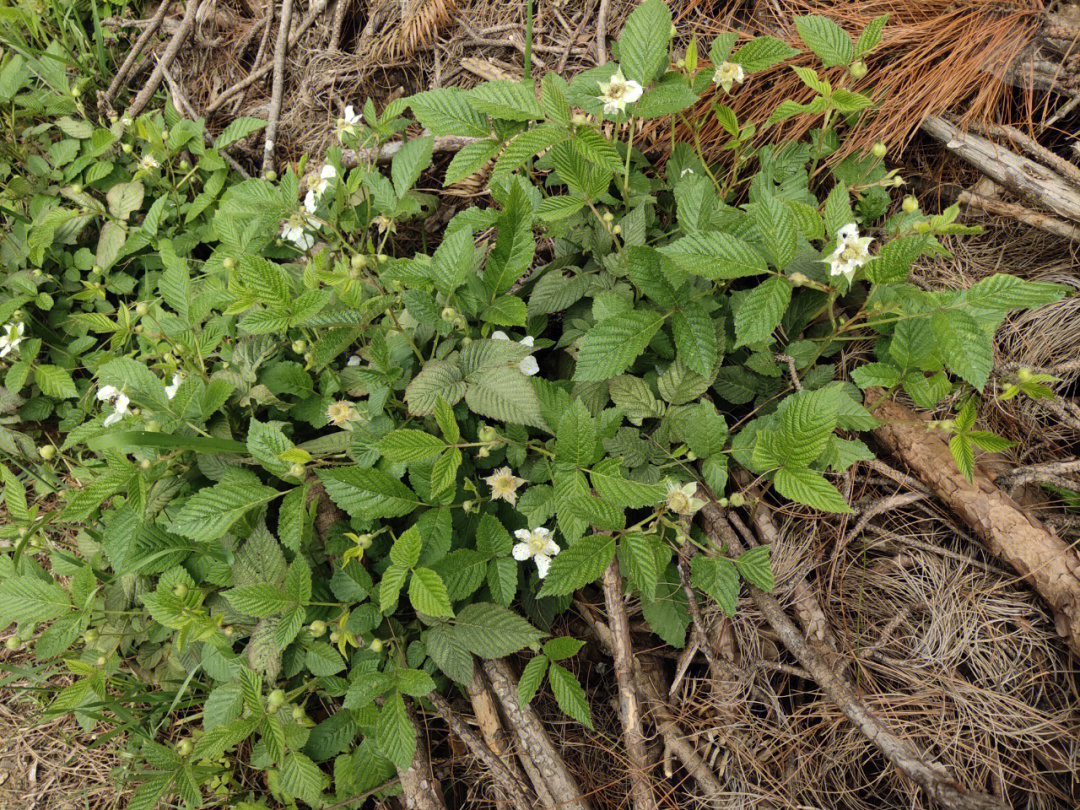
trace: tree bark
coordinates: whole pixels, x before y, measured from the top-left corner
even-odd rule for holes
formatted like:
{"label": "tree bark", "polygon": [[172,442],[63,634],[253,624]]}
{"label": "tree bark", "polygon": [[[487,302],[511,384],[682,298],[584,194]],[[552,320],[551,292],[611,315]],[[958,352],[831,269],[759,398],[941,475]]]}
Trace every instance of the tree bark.
{"label": "tree bark", "polygon": [[[404,796],[404,805],[407,810],[447,810],[438,781],[434,778],[423,737],[420,737],[412,761],[407,769],[397,769]],[[410,721],[416,729],[415,716],[410,707],[408,714]]]}

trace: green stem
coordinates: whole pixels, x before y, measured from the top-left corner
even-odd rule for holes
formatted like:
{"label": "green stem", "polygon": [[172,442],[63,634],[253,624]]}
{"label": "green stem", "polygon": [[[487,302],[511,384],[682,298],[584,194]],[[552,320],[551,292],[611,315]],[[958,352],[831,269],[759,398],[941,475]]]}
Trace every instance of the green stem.
{"label": "green stem", "polygon": [[629,121],[630,127],[629,138],[627,144],[627,151],[624,174],[623,194],[623,198],[624,205],[629,192],[629,177],[632,152],[632,146],[635,134],[636,122],[632,116]]}

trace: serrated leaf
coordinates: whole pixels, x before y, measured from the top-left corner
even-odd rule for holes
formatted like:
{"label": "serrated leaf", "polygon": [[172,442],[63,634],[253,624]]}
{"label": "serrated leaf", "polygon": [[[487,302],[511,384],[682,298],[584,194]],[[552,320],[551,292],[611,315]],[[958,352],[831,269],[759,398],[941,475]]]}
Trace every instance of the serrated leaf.
{"label": "serrated leaf", "polygon": [[517,169],[533,158],[570,136],[563,127],[552,123],[544,123],[525,130],[510,141],[496,163],[492,173],[493,178],[504,176]]}
{"label": "serrated leaf", "polygon": [[777,435],[778,449],[788,466],[807,466],[822,453],[836,425],[838,408],[837,401],[838,392],[832,386],[814,391],[801,391],[786,398]]}
{"label": "serrated leaf", "polygon": [[419,430],[409,429],[399,429],[389,433],[378,442],[377,448],[381,455],[393,462],[400,463],[410,463],[425,460],[436,456],[446,449],[446,443],[437,437]]}
{"label": "serrated leaf", "polygon": [[395,192],[399,198],[403,197],[413,186],[423,171],[430,165],[434,143],[434,136],[409,138],[400,149],[394,154],[391,164],[391,176]]}
{"label": "serrated leaf", "polygon": [[874,18],[866,27],[860,35],[856,43],[854,53],[854,58],[860,58],[875,48],[881,39],[884,28],[890,15],[887,13]]}
{"label": "serrated leaf", "polygon": [[224,592],[226,598],[235,610],[245,615],[261,618],[277,614],[292,606],[293,600],[286,594],[273,585],[265,584],[256,584],[247,586],[238,587]]}
{"label": "serrated leaf", "polygon": [[610,396],[616,405],[622,409],[627,419],[636,425],[640,425],[643,419],[658,417],[664,415],[665,407],[655,396],[647,383],[641,378],[628,375],[620,375],[609,380],[608,384]]}
{"label": "serrated leaf", "polygon": [[217,137],[214,145],[218,150],[222,150],[232,144],[237,142],[262,129],[267,125],[267,121],[252,117],[242,116],[232,120]]}
{"label": "serrated leaf", "polygon": [[0,582],[0,621],[5,628],[12,623],[25,623],[30,624],[52,620],[72,609],[67,593],[55,583],[47,582],[30,575],[18,575]]}
{"label": "serrated leaf", "polygon": [[580,399],[575,399],[569,409],[565,410],[556,430],[556,440],[555,455],[556,461],[564,462],[579,467],[586,467],[593,463],[601,454],[602,450],[593,419]]}
{"label": "serrated leaf", "polygon": [[619,39],[619,54],[621,68],[626,79],[638,82],[646,88],[667,63],[671,23],[671,11],[663,0],[647,0],[632,11],[623,26]]}
{"label": "serrated leaf", "polygon": [[854,50],[851,40],[847,33],[829,18],[818,15],[794,17],[794,22],[799,34],[803,41],[822,61],[824,67],[845,66],[850,64],[853,58]]}
{"label": "serrated leaf", "polygon": [[710,376],[716,364],[718,352],[716,326],[706,310],[696,302],[686,302],[672,315],[672,332],[680,359],[691,370],[703,376]]}
{"label": "serrated leaf", "polygon": [[473,109],[469,102],[469,95],[466,91],[456,88],[445,88],[419,93],[409,98],[409,103],[417,120],[435,136],[458,135],[484,138],[490,136],[490,126],[486,116]]}
{"label": "serrated leaf", "polygon": [[524,707],[530,704],[537,692],[547,671],[549,661],[545,655],[537,655],[529,661],[522,672],[518,682],[518,696],[519,704]]}
{"label": "serrated leaf", "polygon": [[523,618],[501,605],[480,602],[468,605],[460,610],[456,619],[454,636],[466,649],[482,658],[489,659],[504,657],[538,642],[543,634]]}
{"label": "serrated leaf", "polygon": [[868,363],[852,370],[851,375],[852,380],[862,389],[878,386],[886,388],[891,388],[898,384],[902,377],[902,371],[893,365],[885,363]]}
{"label": "serrated leaf", "polygon": [[433,412],[437,401],[441,398],[449,405],[454,405],[465,395],[466,387],[461,371],[457,364],[441,361],[433,361],[426,364],[407,387],[404,398],[409,407],[409,414],[427,416]]}
{"label": "serrated leaf", "polygon": [[502,366],[482,369],[469,375],[465,398],[467,404],[473,412],[485,417],[503,422],[542,428],[547,427],[541,415],[539,401],[529,378],[516,367]]}
{"label": "serrated leaf", "polygon": [[846,186],[841,182],[834,186],[827,197],[824,207],[824,217],[826,236],[830,239],[836,239],[839,231],[843,226],[856,222],[850,203],[849,192]]}
{"label": "serrated leaf", "polygon": [[733,561],[735,567],[744,580],[768,593],[774,589],[775,583],[770,560],[771,548],[767,546],[758,546],[745,551]]}
{"label": "serrated leaf", "polygon": [[790,209],[778,198],[768,194],[750,206],[750,213],[758,231],[763,238],[763,244],[771,262],[776,269],[781,270],[789,264],[794,257],[798,242],[798,236]]}
{"label": "serrated leaf", "polygon": [[443,185],[446,187],[454,184],[474,174],[484,168],[498,151],[501,145],[499,141],[492,139],[483,139],[466,145],[456,154],[447,168]]}
{"label": "serrated leaf", "polygon": [[790,282],[784,277],[775,276],[763,282],[744,296],[735,313],[734,320],[736,339],[736,347],[768,340],[780,322],[790,302],[792,292]]}
{"label": "serrated leaf", "polygon": [[851,513],[851,509],[841,495],[821,474],[804,467],[784,467],[775,472],[774,485],[780,494],[792,500],[826,512],[841,513]]}
{"label": "serrated leaf", "polygon": [[285,758],[279,773],[279,783],[281,790],[304,801],[310,805],[317,806],[321,803],[323,791],[328,785],[328,778],[310,758],[304,754],[296,752],[290,752]]}
{"label": "serrated leaf", "polygon": [[617,459],[613,458],[605,458],[595,465],[590,472],[590,477],[593,487],[604,500],[625,508],[642,508],[655,505],[664,499],[665,492],[662,486],[634,481],[626,478]]}
{"label": "serrated leaf", "polygon": [[579,348],[574,378],[578,381],[602,381],[623,373],[645,349],[665,319],[663,314],[655,311],[639,309],[602,321],[587,333]]}
{"label": "serrated leaf", "polygon": [[408,568],[402,565],[391,564],[384,572],[379,585],[379,608],[384,613],[389,613],[396,607],[400,593],[408,574]]}
{"label": "serrated leaf", "polygon": [[659,249],[685,271],[712,280],[738,278],[768,273],[768,268],[765,259],[747,243],[729,234],[717,232],[704,232],[685,236]]}
{"label": "serrated leaf", "polygon": [[400,669],[395,674],[395,681],[397,688],[401,693],[414,697],[422,697],[435,690],[436,686],[430,675],[421,670],[411,669]]}
{"label": "serrated leaf", "polygon": [[41,390],[44,395],[57,399],[78,398],[78,392],[68,371],[56,365],[42,364],[35,369],[35,382]]}
{"label": "serrated leaf", "polygon": [[979,391],[985,386],[993,367],[993,340],[973,317],[965,311],[953,309],[947,312],[935,312],[931,320],[931,327],[947,366]]}
{"label": "serrated leaf", "polygon": [[469,101],[473,108],[497,118],[515,121],[526,121],[544,118],[544,113],[535,94],[532,82],[528,81],[521,82],[497,79],[479,85],[468,92]]}
{"label": "serrated leaf", "polygon": [[552,691],[561,710],[578,721],[591,730],[594,729],[587,697],[576,677],[568,670],[560,665],[552,662],[548,671],[548,677]]}
{"label": "serrated leaf", "polygon": [[340,654],[329,644],[325,642],[314,642],[307,650],[305,657],[305,665],[312,674],[317,677],[328,677],[336,674],[344,669],[346,665]]}
{"label": "serrated leaf", "polygon": [[480,319],[485,322],[501,326],[524,326],[528,316],[527,306],[523,300],[514,296],[504,295],[495,300],[495,302],[485,308],[480,315]]}
{"label": "serrated leaf", "polygon": [[568,548],[563,550],[553,560],[538,597],[566,595],[598,579],[610,563],[615,553],[615,541],[612,536],[596,534],[584,537]]}
{"label": "serrated leaf", "polygon": [[470,684],[474,673],[474,663],[472,654],[458,637],[454,627],[436,626],[428,630],[424,635],[425,648],[431,658],[442,672],[455,681],[462,684]]}
{"label": "serrated leaf", "polygon": [[585,207],[585,201],[581,198],[565,196],[553,196],[544,199],[538,211],[538,217],[542,220],[548,222],[555,222],[573,215]]}
{"label": "serrated leaf", "polygon": [[245,514],[252,509],[264,505],[282,493],[267,486],[236,482],[222,482],[210,487],[203,488],[187,501],[176,516],[171,529],[177,533],[201,543],[208,543],[218,540]]}
{"label": "serrated leaf", "polygon": [[130,215],[141,207],[144,199],[145,189],[141,181],[136,180],[125,183],[117,183],[107,192],[107,201],[111,216],[119,220],[126,220]]}
{"label": "serrated leaf", "polygon": [[409,587],[410,602],[417,611],[434,617],[450,617],[454,616],[446,586],[441,577],[433,570],[426,568],[416,568],[413,572]]}
{"label": "serrated leaf", "polygon": [[752,73],[770,68],[801,52],[797,49],[793,48],[781,40],[770,36],[761,36],[752,40],[738,49],[730,61],[741,65],[746,73]]}
{"label": "serrated leaf", "polygon": [[727,616],[734,616],[736,612],[739,592],[739,579],[737,569],[731,561],[723,558],[711,558],[698,554],[691,561],[691,581],[694,586],[712,598]]}
{"label": "serrated leaf", "polygon": [[420,502],[408,487],[380,470],[355,467],[343,467],[316,471],[331,499],[352,516],[368,520],[379,518],[400,517],[413,511]]}

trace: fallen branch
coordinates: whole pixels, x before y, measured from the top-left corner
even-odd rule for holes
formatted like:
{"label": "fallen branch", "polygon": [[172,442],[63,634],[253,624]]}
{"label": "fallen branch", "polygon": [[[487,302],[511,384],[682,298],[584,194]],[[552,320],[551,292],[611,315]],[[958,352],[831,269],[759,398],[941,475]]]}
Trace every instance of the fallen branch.
{"label": "fallen branch", "polygon": [[[342,150],[341,164],[343,168],[351,168],[365,164],[385,164],[390,162],[394,156],[404,145],[405,141],[392,141],[377,149],[363,149],[359,150],[347,149]],[[482,139],[470,136],[443,136],[435,138],[433,148],[433,153],[456,153],[469,144]]]}
{"label": "fallen branch", "polygon": [[995,181],[1021,196],[1071,220],[1080,221],[1080,192],[1050,168],[1017,154],[978,135],[963,132],[956,126],[938,116],[930,116],[921,125],[923,130],[946,145],[949,150]]}
{"label": "fallen branch", "polygon": [[279,27],[274,56],[271,96],[263,155],[262,169],[264,176],[273,174],[275,168],[274,151],[284,89],[285,60],[288,49],[290,28],[293,4],[292,0],[283,0]]}
{"label": "fallen branch", "polygon": [[[780,604],[774,597],[748,584],[749,593],[767,621],[782,641],[828,696],[863,734],[874,744],[899,771],[918,784],[933,798],[951,810],[1005,810],[1008,806],[1001,800],[983,793],[969,791],[956,781],[943,766],[928,761],[907,741],[894,734],[860,699],[847,679],[837,674],[788,617]],[[700,513],[704,528],[717,550],[725,544],[735,557],[746,549],[725,518],[724,510],[700,487],[696,497],[707,501]]]}
{"label": "fallen branch", "polygon": [[628,617],[617,560],[613,560],[603,574],[603,590],[612,633],[614,669],[618,686],[618,707],[630,770],[629,776],[634,810],[656,810],[657,806],[648,775],[648,763],[637,693],[633,680],[633,658]]}
{"label": "fallen branch", "polygon": [[140,90],[128,108],[126,115],[132,119],[136,118],[146,106],[162,82],[165,69],[170,66],[176,55],[194,27],[196,11],[199,5],[199,0],[188,0],[184,15],[178,28],[169,42],[146,83]]}
{"label": "fallen branch", "polygon": [[427,697],[437,712],[476,758],[485,766],[501,790],[510,800],[516,810],[534,810],[535,801],[527,795],[526,787],[513,774],[506,765],[462,719],[453,709],[449,702],[437,691],[432,691]]}
{"label": "fallen branch", "polygon": [[494,693],[522,750],[523,759],[528,758],[536,768],[558,807],[562,810],[591,810],[591,806],[559,754],[543,726],[531,706],[521,706],[518,699],[516,681],[507,662],[502,659],[484,661],[483,666]]}
{"label": "fallen branch", "polygon": [[[434,778],[424,741],[421,737],[417,742],[416,751],[408,769],[396,768],[405,798],[405,806],[410,810],[446,810],[438,781]],[[409,719],[415,730],[416,726],[413,711],[409,708],[408,713]]]}
{"label": "fallen branch", "polygon": [[[166,68],[163,72],[164,79],[178,111],[184,116],[195,122],[198,118],[179,85]],[[218,152],[225,161],[245,179],[250,179],[250,174],[233,158],[223,149]],[[204,142],[211,148],[215,148],[215,140],[203,127]]]}
{"label": "fallen branch", "polygon": [[1074,460],[1050,462],[1015,468],[1007,473],[998,476],[997,484],[1012,493],[1017,488],[1031,482],[1050,482],[1073,490],[1079,486],[1075,481],[1064,478],[1067,474],[1080,472],[1080,459]]}
{"label": "fallen branch", "polygon": [[971,129],[979,134],[1007,138],[1032,158],[1049,167],[1076,186],[1080,187],[1080,167],[1061,157],[1051,150],[1045,147],[1033,138],[1013,127],[994,123],[985,125],[978,122],[972,122]]}
{"label": "fallen branch", "polygon": [[993,199],[971,192],[965,191],[960,193],[957,200],[960,204],[996,215],[1010,218],[1051,234],[1067,239],[1080,242],[1080,228],[1044,214],[1021,206],[1017,204]]}
{"label": "fallen branch", "polygon": [[[475,668],[473,678],[466,690],[482,737],[487,746],[501,759],[516,779],[523,784],[527,784],[526,778],[518,768],[514,759],[508,755],[507,733],[502,724],[496,704],[479,668]],[[539,796],[541,804],[547,808],[554,808],[554,803],[541,781],[539,786],[544,792]],[[508,798],[500,791],[496,791],[496,806],[501,809],[507,805]]]}
{"label": "fallen branch", "polygon": [[104,93],[98,98],[98,105],[99,113],[106,116],[114,114],[113,102],[121,86],[128,76],[138,58],[158,29],[161,25],[169,8],[172,4],[172,0],[162,0],[154,16],[149,19],[148,23],[134,44]]}
{"label": "fallen branch", "polygon": [[[1080,655],[1080,558],[1075,551],[1038,521],[1032,518],[977,466],[971,482],[958,471],[943,436],[930,432],[911,410],[895,402],[883,401],[874,409],[874,416],[884,424],[875,430],[875,436],[882,446],[899,458],[985,542],[991,553],[1005,561],[1024,577],[1052,608],[1059,633],[1066,638],[1074,654]],[[880,398],[881,390],[868,389],[867,402]]]}

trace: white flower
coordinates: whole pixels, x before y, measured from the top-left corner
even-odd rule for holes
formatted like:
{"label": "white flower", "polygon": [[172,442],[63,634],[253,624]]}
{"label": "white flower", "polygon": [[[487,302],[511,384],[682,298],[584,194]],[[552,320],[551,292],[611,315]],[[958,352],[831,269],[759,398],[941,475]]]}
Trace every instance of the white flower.
{"label": "white flower", "polygon": [[850,223],[839,229],[836,247],[828,259],[822,260],[829,264],[831,276],[844,276],[850,283],[859,267],[863,266],[870,258],[868,247],[873,241],[872,237],[860,237],[855,223]]}
{"label": "white flower", "polygon": [[145,155],[140,161],[139,168],[144,171],[150,171],[159,167],[158,161],[151,155]]}
{"label": "white flower", "polygon": [[377,228],[380,234],[388,232],[395,233],[396,231],[396,225],[390,217],[380,214],[373,219],[372,222]]}
{"label": "white flower", "polygon": [[680,173],[680,179],[688,174],[693,176],[695,173],[693,169],[689,167],[684,167]]}
{"label": "white flower", "polygon": [[106,417],[103,424],[106,428],[120,421],[127,412],[130,402],[129,398],[113,385],[107,385],[100,388],[97,394],[97,399],[101,401],[109,403],[113,409],[113,413]]}
{"label": "white flower", "polygon": [[[538,362],[531,355],[522,359],[519,364],[519,369],[525,376],[533,376],[539,372]],[[509,336],[500,329],[491,334],[491,340],[495,340],[510,341]],[[527,336],[518,342],[522,345],[531,348],[535,345],[533,336]]]}
{"label": "white flower", "polygon": [[280,236],[285,240],[291,242],[299,249],[303,251],[309,250],[315,243],[315,236],[308,231],[309,227],[316,228],[318,223],[309,216],[298,212],[284,222]]}
{"label": "white flower", "polygon": [[522,529],[515,531],[515,536],[521,541],[512,548],[512,557],[519,562],[527,560],[531,557],[537,565],[538,575],[542,580],[549,571],[552,558],[559,554],[560,548],[551,538],[551,531],[542,527],[530,530]]}
{"label": "white flower", "polygon": [[181,376],[177,373],[173,375],[171,385],[165,387],[165,392],[168,399],[172,400],[175,396],[182,382]]}
{"label": "white flower", "polygon": [[0,338],[0,358],[7,357],[22,342],[25,329],[25,325],[21,322],[4,325],[4,333]]}
{"label": "white flower", "polygon": [[361,119],[356,113],[353,105],[348,105],[344,108],[342,120],[349,125],[360,123]]}
{"label": "white flower", "polygon": [[742,83],[746,77],[742,64],[725,61],[715,70],[713,78],[713,83],[722,87],[726,94],[730,92],[733,83]]}
{"label": "white flower", "polygon": [[330,404],[327,408],[327,417],[332,424],[347,430],[351,428],[350,423],[359,417],[352,404],[346,401],[338,401]]}
{"label": "white flower", "polygon": [[313,190],[309,189],[305,195],[304,206],[307,212],[311,214],[315,213],[318,206],[319,199]]}
{"label": "white flower", "polygon": [[704,506],[704,501],[694,497],[697,490],[697,484],[692,481],[681,486],[673,482],[669,482],[667,488],[666,505],[669,510],[677,514],[687,516],[693,515]]}
{"label": "white flower", "polygon": [[608,81],[599,83],[601,94],[598,98],[604,103],[603,110],[605,114],[615,115],[624,111],[628,103],[634,103],[641,97],[643,90],[642,86],[636,81],[626,80],[620,67],[611,77]]}
{"label": "white flower", "polygon": [[509,467],[505,466],[495,470],[493,474],[483,479],[491,489],[492,495],[492,500],[503,499],[515,507],[517,496],[517,490],[525,481],[521,478],[515,476]]}

